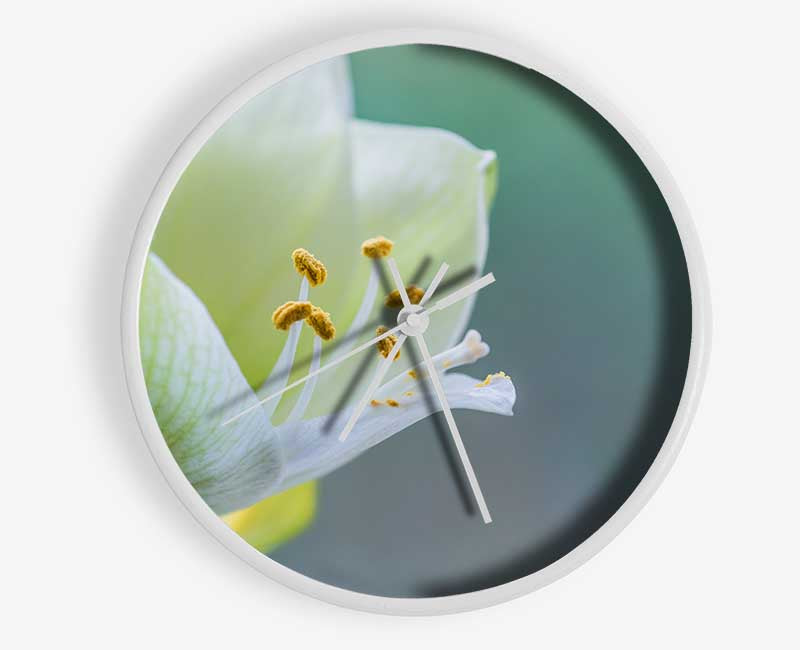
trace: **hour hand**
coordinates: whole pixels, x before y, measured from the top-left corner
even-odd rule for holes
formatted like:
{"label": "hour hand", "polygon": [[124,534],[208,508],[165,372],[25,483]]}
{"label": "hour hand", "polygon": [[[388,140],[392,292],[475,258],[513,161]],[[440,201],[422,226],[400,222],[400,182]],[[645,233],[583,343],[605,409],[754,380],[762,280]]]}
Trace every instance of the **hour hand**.
{"label": "hour hand", "polygon": [[367,404],[370,400],[385,376],[401,347],[408,337],[404,334],[400,334],[396,342],[387,356],[381,362],[372,381],[365,392],[361,400],[356,406],[342,431],[339,436],[339,441],[345,441]]}
{"label": "hour hand", "polygon": [[468,456],[452,413],[443,387],[433,360],[423,336],[418,334],[415,338],[425,362],[432,384],[439,400],[457,450],[479,509],[481,513],[484,523],[489,524],[492,520],[474,470]]}

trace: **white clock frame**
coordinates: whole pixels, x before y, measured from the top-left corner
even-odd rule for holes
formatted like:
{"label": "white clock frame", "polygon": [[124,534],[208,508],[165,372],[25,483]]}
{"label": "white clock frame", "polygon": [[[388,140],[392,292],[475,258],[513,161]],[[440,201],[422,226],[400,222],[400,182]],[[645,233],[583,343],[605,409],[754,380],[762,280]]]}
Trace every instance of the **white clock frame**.
{"label": "white clock frame", "polygon": [[[148,447],[171,488],[191,513],[224,546],[265,575],[290,588],[334,604],[371,612],[402,615],[428,615],[460,612],[494,605],[537,590],[572,571],[598,553],[631,521],[656,490],[671,467],[683,443],[700,396],[710,353],[711,313],[707,275],[700,244],[685,203],[664,163],[626,117],[591,86],[562,69],[534,48],[517,46],[478,34],[440,30],[405,29],[361,34],[328,42],[274,63],[242,84],[209,112],[184,140],[166,166],[147,203],[136,232],[126,270],[122,310],[122,345],[127,383],[133,407]],[[368,49],[405,44],[436,44],[473,50],[502,58],[544,74],[579,96],[612,124],[642,160],[663,194],[679,232],[688,268],[692,305],[692,334],[688,368],[684,389],[673,423],[660,450],[647,473],[619,510],[584,542],[557,561],[535,573],[492,588],[464,594],[430,598],[390,598],[354,592],[317,581],[284,566],[256,550],[234,532],[206,504],[186,478],[171,453],[158,426],[148,398],[140,356],[138,331],[140,290],[146,257],[161,213],[180,176],[205,143],[231,115],[258,94],[296,72],[326,59]]]}

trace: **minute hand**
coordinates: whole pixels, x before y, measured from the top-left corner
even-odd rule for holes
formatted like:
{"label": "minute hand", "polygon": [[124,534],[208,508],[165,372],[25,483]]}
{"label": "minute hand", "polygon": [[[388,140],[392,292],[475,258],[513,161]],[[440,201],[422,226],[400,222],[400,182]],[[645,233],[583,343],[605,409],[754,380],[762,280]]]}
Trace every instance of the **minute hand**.
{"label": "minute hand", "polygon": [[430,354],[423,335],[418,335],[415,339],[426,364],[430,378],[439,401],[454,442],[483,519],[484,523],[489,524],[492,520],[474,470],[469,458],[451,410],[435,364]]}
{"label": "minute hand", "polygon": [[467,297],[494,282],[496,281],[493,273],[489,273],[441,299],[435,302],[431,307],[425,311],[429,314],[444,309]]}

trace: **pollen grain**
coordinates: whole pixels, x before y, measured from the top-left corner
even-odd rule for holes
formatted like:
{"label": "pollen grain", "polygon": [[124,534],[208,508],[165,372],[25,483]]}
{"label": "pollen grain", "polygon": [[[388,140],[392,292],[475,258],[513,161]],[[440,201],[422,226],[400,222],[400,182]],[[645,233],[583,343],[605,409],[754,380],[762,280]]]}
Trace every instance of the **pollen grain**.
{"label": "pollen grain", "polygon": [[477,384],[476,383],[476,387],[482,387],[489,386],[493,380],[497,378],[501,378],[510,379],[510,377],[503,371],[498,372],[487,375],[484,381]]}

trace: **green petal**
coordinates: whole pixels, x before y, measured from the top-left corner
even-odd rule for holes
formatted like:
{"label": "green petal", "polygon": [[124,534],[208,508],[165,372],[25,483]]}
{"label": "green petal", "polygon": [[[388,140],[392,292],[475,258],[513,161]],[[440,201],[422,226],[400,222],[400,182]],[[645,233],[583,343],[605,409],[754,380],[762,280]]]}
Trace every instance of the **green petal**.
{"label": "green petal", "polygon": [[[327,262],[359,248],[351,201],[347,128],[352,100],[346,59],[335,59],[312,67],[276,85],[250,101],[211,137],[182,175],[165,208],[152,247],[183,282],[189,285],[207,307],[251,386],[256,387],[267,377],[285,340],[285,333],[274,331],[269,318],[277,306],[296,297],[300,281],[289,256],[293,249],[304,247]],[[347,300],[352,257],[338,267],[325,284],[312,290],[311,300],[333,313],[342,311],[339,305]]]}
{"label": "green petal", "polygon": [[160,259],[151,252],[146,263],[142,286],[140,314],[140,338],[141,356],[149,398],[158,424],[173,455],[187,478],[213,510],[220,513],[232,511],[254,503],[265,496],[280,479],[284,469],[284,460],[276,433],[263,412],[258,408],[225,427],[222,423],[228,418],[256,403],[256,399],[206,309],[188,287],[175,277]]}
{"label": "green petal", "polygon": [[[424,258],[430,256],[431,262],[420,283],[423,287],[430,281],[442,262],[447,262],[451,268],[443,281],[466,269],[475,268],[475,277],[482,272],[488,248],[488,214],[497,186],[497,165],[495,152],[479,149],[455,134],[439,129],[380,124],[355,119],[350,125],[354,205],[361,239],[383,234],[394,242],[393,254],[407,283]],[[433,353],[447,349],[457,342],[465,330],[476,295],[435,315],[425,336]],[[344,368],[322,377],[309,414],[318,416],[330,409],[348,381],[355,366],[345,364]],[[363,257],[358,263],[358,273],[351,292],[364,291],[371,263]],[[394,370],[400,371],[407,366],[411,355],[403,353]],[[363,383],[353,391],[355,400],[363,387]],[[454,289],[440,290],[437,295],[442,297]],[[370,339],[374,332],[368,332],[360,340]],[[375,311],[376,316],[382,299],[381,295]]]}

